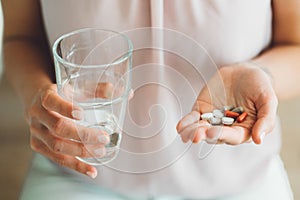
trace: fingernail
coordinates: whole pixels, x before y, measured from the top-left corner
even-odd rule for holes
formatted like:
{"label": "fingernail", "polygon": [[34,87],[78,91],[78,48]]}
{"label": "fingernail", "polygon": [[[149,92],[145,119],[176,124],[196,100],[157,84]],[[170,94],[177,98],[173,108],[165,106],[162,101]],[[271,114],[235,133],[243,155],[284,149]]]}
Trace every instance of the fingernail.
{"label": "fingernail", "polygon": [[265,135],[265,132],[262,132],[260,135],[260,143],[262,143],[264,139]]}
{"label": "fingernail", "polygon": [[109,136],[103,135],[99,135],[98,137],[98,141],[101,143],[107,144],[107,142],[108,144],[110,139]]}
{"label": "fingernail", "polygon": [[105,155],[106,151],[105,148],[98,148],[100,149],[95,149],[94,151],[95,155],[101,156]]}
{"label": "fingernail", "polygon": [[82,111],[78,110],[73,110],[72,112],[72,116],[76,119],[81,120],[83,118],[84,114]]}
{"label": "fingernail", "polygon": [[88,171],[87,170],[86,174],[93,179],[95,179],[97,176],[97,171],[94,172]]}

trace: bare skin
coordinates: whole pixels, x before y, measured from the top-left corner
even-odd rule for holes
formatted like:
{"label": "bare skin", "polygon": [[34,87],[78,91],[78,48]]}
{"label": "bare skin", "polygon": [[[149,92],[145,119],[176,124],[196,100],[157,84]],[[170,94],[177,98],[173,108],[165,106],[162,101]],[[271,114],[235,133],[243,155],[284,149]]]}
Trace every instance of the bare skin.
{"label": "bare skin", "polygon": [[[43,26],[40,9],[39,0],[2,0],[5,24],[4,39],[4,60],[6,68],[6,75],[18,94],[25,108],[25,113],[31,132],[31,148],[61,165],[87,175],[94,178],[98,175],[95,167],[80,162],[73,156],[85,156],[82,145],[62,138],[79,137],[78,132],[72,131],[73,126],[69,119],[80,119],[80,114],[74,114],[73,110],[80,112],[80,108],[75,107],[58,96],[53,79],[53,65],[50,60],[45,32]],[[258,67],[246,61],[242,64],[234,64],[221,69],[215,76],[221,77],[225,85],[225,92],[227,99],[220,99],[219,104],[223,101],[244,106],[250,114],[247,120],[238,126],[228,127],[219,139],[228,144],[240,144],[247,141],[251,137],[256,144],[261,143],[261,134],[270,132],[274,125],[277,106],[277,99],[286,99],[299,94],[300,90],[300,84],[295,84],[300,73],[300,20],[300,2],[295,0],[273,0],[274,22],[272,46],[256,58],[252,58],[258,65],[266,68],[271,72],[272,79]],[[185,142],[190,140],[196,142],[206,138],[214,137],[219,130],[205,126],[198,127],[200,113],[219,105],[210,102],[209,89],[219,83],[212,79],[200,93],[192,112],[182,119],[177,125],[177,129]],[[90,131],[82,131],[87,141],[96,136]],[[233,77],[238,76],[248,77],[248,73],[254,74],[253,78],[241,80]],[[104,146],[106,140],[101,140]]]}

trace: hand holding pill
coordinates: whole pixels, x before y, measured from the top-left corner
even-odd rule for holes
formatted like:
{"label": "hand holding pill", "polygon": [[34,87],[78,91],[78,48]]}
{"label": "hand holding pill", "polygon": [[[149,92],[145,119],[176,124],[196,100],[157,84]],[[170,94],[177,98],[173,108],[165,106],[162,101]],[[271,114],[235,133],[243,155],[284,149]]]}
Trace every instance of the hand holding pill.
{"label": "hand holding pill", "polygon": [[184,142],[190,141],[197,143],[202,140],[235,145],[241,144],[252,139],[257,144],[261,144],[264,135],[272,131],[275,122],[277,107],[277,98],[273,89],[271,78],[261,69],[248,63],[244,63],[224,67],[219,70],[210,80],[200,93],[193,107],[192,112],[188,114],[179,121],[177,126],[177,130]]}

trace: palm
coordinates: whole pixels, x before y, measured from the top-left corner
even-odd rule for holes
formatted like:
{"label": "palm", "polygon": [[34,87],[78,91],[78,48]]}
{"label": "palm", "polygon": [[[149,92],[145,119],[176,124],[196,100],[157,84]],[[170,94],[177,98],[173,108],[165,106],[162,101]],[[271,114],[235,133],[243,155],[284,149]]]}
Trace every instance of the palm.
{"label": "palm", "polygon": [[201,138],[217,138],[220,140],[229,144],[239,144],[249,140],[254,131],[261,132],[265,125],[266,117],[275,117],[276,114],[277,100],[271,84],[270,77],[260,69],[250,66],[231,66],[223,68],[210,80],[206,86],[200,93],[194,106],[193,110],[197,111],[201,114],[206,112],[210,112],[214,109],[219,109],[226,105],[242,106],[248,114],[248,116],[244,122],[240,123],[235,122],[232,126],[214,126],[210,128],[203,128],[203,132]]}

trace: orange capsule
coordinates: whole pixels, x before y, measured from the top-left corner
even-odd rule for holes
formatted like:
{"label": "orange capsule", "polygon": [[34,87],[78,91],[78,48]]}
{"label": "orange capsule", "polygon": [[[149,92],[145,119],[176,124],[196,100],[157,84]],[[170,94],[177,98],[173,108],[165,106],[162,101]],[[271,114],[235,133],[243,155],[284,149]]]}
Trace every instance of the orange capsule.
{"label": "orange capsule", "polygon": [[232,111],[226,110],[225,109],[224,114],[226,117],[237,118],[239,115],[240,114]]}
{"label": "orange capsule", "polygon": [[242,114],[238,116],[237,121],[239,123],[243,122],[246,118],[248,116],[247,112],[243,112]]}

